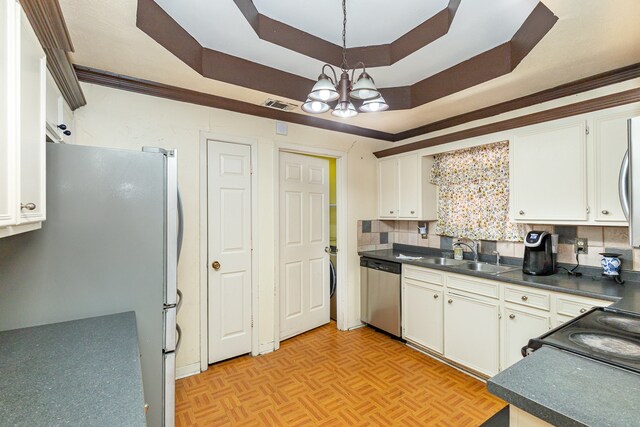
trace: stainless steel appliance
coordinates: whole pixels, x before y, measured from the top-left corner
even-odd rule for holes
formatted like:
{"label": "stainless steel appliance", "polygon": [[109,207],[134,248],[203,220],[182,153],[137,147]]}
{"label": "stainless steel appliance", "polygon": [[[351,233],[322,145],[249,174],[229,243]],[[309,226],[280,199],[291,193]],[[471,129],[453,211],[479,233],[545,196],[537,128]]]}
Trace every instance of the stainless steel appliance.
{"label": "stainless steel appliance", "polygon": [[623,160],[619,176],[619,192],[620,200],[625,216],[629,223],[629,232],[630,244],[634,247],[640,247],[640,195],[639,191],[640,181],[640,117],[636,117],[628,120],[628,150]]}
{"label": "stainless steel appliance", "polygon": [[523,263],[523,273],[529,275],[544,276],[554,274],[556,270],[557,238],[555,246],[553,235],[545,231],[529,231],[526,236],[524,242],[525,249]]}
{"label": "stainless steel appliance", "polygon": [[551,346],[625,369],[640,373],[640,315],[618,311],[608,308],[595,308],[537,338],[529,340],[529,344],[521,350],[524,357],[545,345]]}
{"label": "stainless steel appliance", "polygon": [[401,264],[362,257],[360,261],[361,289],[361,321],[395,336],[401,337]]}
{"label": "stainless steel appliance", "polygon": [[0,330],[5,330],[135,310],[141,356],[145,400],[148,405],[147,422],[149,426],[173,426],[175,415],[175,353],[180,341],[176,323],[178,299],[176,274],[181,232],[180,210],[177,186],[176,152],[147,148],[140,152],[59,144],[47,144],[47,219],[40,230],[0,239]]}

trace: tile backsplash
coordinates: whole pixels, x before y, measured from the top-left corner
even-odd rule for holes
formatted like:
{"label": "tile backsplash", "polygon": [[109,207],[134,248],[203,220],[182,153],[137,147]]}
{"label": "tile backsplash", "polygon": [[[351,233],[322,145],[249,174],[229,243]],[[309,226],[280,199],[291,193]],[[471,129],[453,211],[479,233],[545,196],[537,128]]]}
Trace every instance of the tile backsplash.
{"label": "tile backsplash", "polygon": [[[640,271],[640,249],[633,249],[629,244],[628,228],[623,227],[574,226],[555,225],[525,225],[525,232],[534,229],[548,231],[559,235],[558,261],[562,263],[575,264],[575,256],[573,246],[574,238],[579,237],[588,239],[588,254],[580,256],[580,264],[590,266],[600,266],[601,257],[600,252],[614,252],[622,254],[623,269]],[[418,232],[418,221],[372,220],[358,221],[358,250],[361,251],[392,248],[393,243],[450,250],[452,249],[453,238],[434,234],[436,222],[428,222],[428,235],[424,239]],[[520,242],[492,241],[481,240],[479,249],[480,253],[489,254],[496,250],[503,256],[523,258],[524,254],[524,244]]]}

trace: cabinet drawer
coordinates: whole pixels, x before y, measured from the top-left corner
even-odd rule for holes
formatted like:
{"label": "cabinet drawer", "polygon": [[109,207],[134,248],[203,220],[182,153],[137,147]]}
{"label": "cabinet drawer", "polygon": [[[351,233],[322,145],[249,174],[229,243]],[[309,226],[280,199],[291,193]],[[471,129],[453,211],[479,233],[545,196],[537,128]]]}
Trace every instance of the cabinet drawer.
{"label": "cabinet drawer", "polygon": [[464,276],[448,275],[447,278],[447,288],[456,289],[479,295],[497,299],[499,296],[499,284],[496,282],[492,282],[481,280],[470,279]]}
{"label": "cabinet drawer", "polygon": [[566,316],[575,317],[589,310],[594,307],[604,307],[609,306],[613,302],[586,298],[557,295],[557,314]]}
{"label": "cabinet drawer", "polygon": [[430,283],[435,284],[442,286],[444,283],[444,273],[440,271],[435,270],[431,270],[419,267],[403,264],[403,277],[416,280]]}
{"label": "cabinet drawer", "polygon": [[533,291],[528,289],[512,286],[505,286],[505,293],[504,298],[506,302],[523,305],[526,306],[541,309],[548,311],[550,310],[550,294],[546,293]]}

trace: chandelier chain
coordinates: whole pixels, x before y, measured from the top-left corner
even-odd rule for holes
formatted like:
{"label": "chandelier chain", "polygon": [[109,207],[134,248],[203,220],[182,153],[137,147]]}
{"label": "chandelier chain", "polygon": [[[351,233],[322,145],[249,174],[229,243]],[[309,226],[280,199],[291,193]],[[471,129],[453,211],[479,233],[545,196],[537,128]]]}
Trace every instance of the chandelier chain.
{"label": "chandelier chain", "polygon": [[342,40],[343,44],[342,57],[343,55],[341,68],[344,72],[349,68],[347,63],[346,52],[346,33],[347,17],[346,0],[342,0],[343,23]]}

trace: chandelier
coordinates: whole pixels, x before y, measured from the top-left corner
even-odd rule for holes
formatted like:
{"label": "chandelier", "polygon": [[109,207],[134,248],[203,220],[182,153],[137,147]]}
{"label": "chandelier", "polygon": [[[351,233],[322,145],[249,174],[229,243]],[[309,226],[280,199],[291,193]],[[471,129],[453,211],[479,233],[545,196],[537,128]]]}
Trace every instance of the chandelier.
{"label": "chandelier", "polygon": [[[346,26],[347,22],[346,11],[346,0],[342,0],[343,21],[342,42],[342,63],[340,67],[342,72],[339,81],[334,68],[328,64],[323,65],[321,73],[302,107],[303,111],[314,114],[320,114],[331,110],[330,103],[336,102],[331,115],[342,118],[348,118],[356,116],[358,112],[352,101],[353,100],[360,104],[359,108],[360,112],[375,112],[387,110],[389,106],[376,88],[373,78],[367,73],[363,62],[358,62],[349,75],[349,68],[346,57]],[[353,85],[355,73],[360,67],[363,71]],[[328,68],[333,75],[333,79],[325,73]]]}

